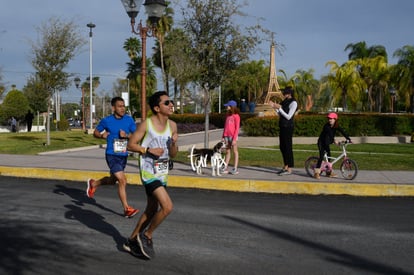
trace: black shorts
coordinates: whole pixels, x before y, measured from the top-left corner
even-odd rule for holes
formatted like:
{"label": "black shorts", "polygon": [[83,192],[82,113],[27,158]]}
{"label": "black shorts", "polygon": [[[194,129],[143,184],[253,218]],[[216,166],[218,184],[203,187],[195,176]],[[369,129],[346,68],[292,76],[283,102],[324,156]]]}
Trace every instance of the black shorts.
{"label": "black shorts", "polygon": [[144,184],[145,190],[148,197],[151,197],[153,193],[157,188],[162,187],[166,188],[166,187],[160,180],[156,180],[152,182],[147,184]]}

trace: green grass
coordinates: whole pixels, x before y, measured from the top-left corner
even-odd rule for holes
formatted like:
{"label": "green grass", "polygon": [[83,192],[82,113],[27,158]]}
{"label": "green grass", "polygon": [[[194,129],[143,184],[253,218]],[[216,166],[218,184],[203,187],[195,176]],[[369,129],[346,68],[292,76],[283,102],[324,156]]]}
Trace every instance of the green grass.
{"label": "green grass", "polygon": [[[389,170],[414,171],[414,144],[352,144],[347,147],[349,157],[357,162],[359,169],[364,170]],[[265,147],[255,149],[239,148],[239,166],[275,167],[283,167],[283,160],[278,147]],[[304,167],[304,163],[307,158],[312,155],[318,156],[317,145],[293,145],[295,164],[295,168]],[[188,152],[180,152],[174,161],[189,163]],[[340,154],[339,147],[331,145],[332,156],[336,156]],[[340,161],[334,167],[338,168]]]}
{"label": "green grass", "polygon": [[[0,154],[11,154],[32,155],[43,152],[66,149],[95,145],[100,144],[105,144],[105,140],[94,138],[91,134],[86,134],[81,131],[52,131],[50,134],[51,145],[46,146],[46,132],[17,133],[0,133]],[[355,160],[361,170],[391,170],[414,171],[414,144],[351,144],[348,148],[349,157]],[[263,147],[255,149],[239,148],[240,166],[275,167],[281,167],[283,162],[281,154],[278,147]],[[314,143],[313,145],[294,145],[294,152],[295,164],[296,168],[303,167],[306,159],[312,155],[318,155],[317,147]],[[188,152],[180,152],[175,160],[184,163],[189,163]],[[339,154],[339,147],[332,145],[331,148],[333,157]]]}
{"label": "green grass", "polygon": [[0,133],[0,153],[5,154],[11,154],[34,155],[43,152],[66,149],[88,146],[100,144],[104,144],[105,140],[96,139],[92,136],[81,131],[50,131],[50,145],[45,145],[47,142],[46,132],[15,133]]}

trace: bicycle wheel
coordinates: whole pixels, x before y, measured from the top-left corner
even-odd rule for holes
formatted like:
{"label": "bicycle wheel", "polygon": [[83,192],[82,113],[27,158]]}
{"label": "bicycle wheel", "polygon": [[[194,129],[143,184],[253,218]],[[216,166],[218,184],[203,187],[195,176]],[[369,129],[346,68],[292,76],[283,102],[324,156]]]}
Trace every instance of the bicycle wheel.
{"label": "bicycle wheel", "polygon": [[348,180],[352,180],[356,177],[358,172],[358,168],[357,164],[354,160],[350,159],[346,159],[341,163],[340,168],[340,170],[343,177]]}
{"label": "bicycle wheel", "polygon": [[305,162],[305,169],[307,173],[310,177],[313,177],[314,175],[314,170],[317,165],[319,158],[315,156],[310,156]]}

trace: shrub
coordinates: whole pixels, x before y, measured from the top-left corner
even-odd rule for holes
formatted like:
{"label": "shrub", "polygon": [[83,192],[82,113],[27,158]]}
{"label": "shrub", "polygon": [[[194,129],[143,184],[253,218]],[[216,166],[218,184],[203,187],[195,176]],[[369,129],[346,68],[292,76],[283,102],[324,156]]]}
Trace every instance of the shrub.
{"label": "shrub", "polygon": [[[381,136],[404,135],[411,135],[414,131],[414,116],[411,114],[381,114],[363,113],[359,114],[339,113],[339,117],[340,125],[352,136]],[[278,116],[271,116],[259,117],[253,114],[244,113],[239,116],[241,116],[241,126],[245,134],[249,136],[279,136]],[[295,118],[295,127],[294,136],[314,137],[319,135],[323,125],[327,122],[325,114],[309,113],[299,113]],[[205,119],[204,114],[175,114],[170,118],[178,123],[179,133],[186,133],[198,131],[204,131],[204,127]],[[225,114],[212,113],[209,117],[209,129],[224,128]]]}
{"label": "shrub", "polygon": [[[414,116],[409,114],[402,115],[400,114],[391,115],[381,114],[350,114],[340,113],[339,120],[340,126],[344,128],[350,136],[381,136],[404,135],[411,135],[414,130]],[[245,120],[242,125],[244,133],[250,136],[278,136],[278,117],[273,116],[271,117],[256,117]],[[310,137],[319,135],[322,128],[326,121],[326,116],[323,114],[298,114],[295,118],[295,125],[294,136],[306,136]]]}

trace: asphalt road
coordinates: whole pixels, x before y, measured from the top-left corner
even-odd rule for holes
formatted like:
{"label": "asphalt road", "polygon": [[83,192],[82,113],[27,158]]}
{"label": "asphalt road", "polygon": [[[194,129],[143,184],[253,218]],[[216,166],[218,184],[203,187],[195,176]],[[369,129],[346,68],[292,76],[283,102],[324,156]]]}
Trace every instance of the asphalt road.
{"label": "asphalt road", "polygon": [[[229,192],[176,188],[168,188],[175,206],[173,212],[154,234],[155,258],[149,261],[138,259],[122,251],[122,243],[132,230],[138,218],[126,219],[121,216],[121,205],[117,197],[116,186],[105,186],[98,189],[94,199],[87,198],[84,193],[85,183],[0,176],[0,274],[235,274],[414,274],[414,198],[330,196],[304,196]],[[141,208],[145,205],[145,195],[142,187],[129,185],[127,190],[130,203],[134,206]]]}

